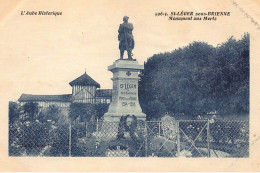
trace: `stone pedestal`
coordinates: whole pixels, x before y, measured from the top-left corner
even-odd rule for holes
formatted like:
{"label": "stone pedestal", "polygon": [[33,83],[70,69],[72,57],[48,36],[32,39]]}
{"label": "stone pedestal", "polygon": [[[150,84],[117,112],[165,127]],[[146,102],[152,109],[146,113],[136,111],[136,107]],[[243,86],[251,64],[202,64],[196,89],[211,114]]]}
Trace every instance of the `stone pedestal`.
{"label": "stone pedestal", "polygon": [[140,71],[140,70],[144,69],[144,66],[139,64],[136,60],[121,59],[114,61],[113,65],[109,66],[107,69],[113,73],[113,79],[112,77],[113,85],[112,101],[111,103],[108,111],[104,116],[104,120],[107,121],[119,122],[121,116],[130,115],[135,115],[138,119],[145,120],[147,116],[143,113],[139,103],[138,96],[138,81],[139,79],[138,75]]}

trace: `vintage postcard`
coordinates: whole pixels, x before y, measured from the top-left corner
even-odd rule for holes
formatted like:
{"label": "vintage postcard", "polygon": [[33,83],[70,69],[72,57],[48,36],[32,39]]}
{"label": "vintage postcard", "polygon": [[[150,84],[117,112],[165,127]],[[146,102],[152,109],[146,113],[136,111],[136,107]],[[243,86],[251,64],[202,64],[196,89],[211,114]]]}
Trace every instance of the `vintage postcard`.
{"label": "vintage postcard", "polygon": [[98,1],[90,0],[51,0],[16,0],[8,1],[0,0],[0,71],[1,83],[0,94],[1,98],[0,145],[0,171],[54,171],[58,172],[69,171],[140,171],[260,171],[260,144],[259,71],[260,2],[256,1],[228,0],[224,1],[210,0],[165,0],[161,1],[149,0],[102,0]]}

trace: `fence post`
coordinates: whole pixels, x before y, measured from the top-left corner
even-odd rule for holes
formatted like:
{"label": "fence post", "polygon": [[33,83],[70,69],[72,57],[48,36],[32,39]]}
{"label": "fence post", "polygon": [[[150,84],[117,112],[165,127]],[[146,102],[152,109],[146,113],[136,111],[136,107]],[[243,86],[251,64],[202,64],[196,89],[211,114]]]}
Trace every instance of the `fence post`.
{"label": "fence post", "polygon": [[161,122],[159,120],[159,136],[161,136]]}
{"label": "fence post", "polygon": [[99,130],[99,121],[97,117],[96,128],[97,133]]}
{"label": "fence post", "polygon": [[71,130],[71,121],[69,119],[69,158],[71,155],[71,137],[72,139]]}
{"label": "fence post", "polygon": [[145,124],[145,154],[146,158],[148,154],[147,155],[148,151],[148,145],[147,147],[148,144],[147,139],[148,141],[147,137],[148,138],[147,126],[147,122],[145,121],[144,120]]}
{"label": "fence post", "polygon": [[180,129],[179,122],[179,121],[177,121],[177,157],[181,156],[180,155],[180,130],[179,127]]}
{"label": "fence post", "polygon": [[88,136],[88,123],[85,119],[85,125],[84,123],[85,127],[85,134],[87,138]]}
{"label": "fence post", "polygon": [[210,122],[208,118],[207,125],[207,143],[208,153],[208,157],[210,157]]}

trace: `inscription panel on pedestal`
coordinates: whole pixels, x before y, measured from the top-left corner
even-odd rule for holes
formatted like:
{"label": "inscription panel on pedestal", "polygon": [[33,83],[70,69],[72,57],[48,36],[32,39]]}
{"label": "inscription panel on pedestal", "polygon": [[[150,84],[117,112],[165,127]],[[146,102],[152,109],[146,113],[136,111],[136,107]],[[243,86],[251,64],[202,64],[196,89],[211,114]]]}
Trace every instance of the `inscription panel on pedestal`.
{"label": "inscription panel on pedestal", "polygon": [[138,85],[137,81],[133,81],[127,80],[129,81],[120,81],[119,84],[119,93],[118,98],[121,105],[122,106],[126,108],[131,108],[129,109],[135,108],[138,103]]}

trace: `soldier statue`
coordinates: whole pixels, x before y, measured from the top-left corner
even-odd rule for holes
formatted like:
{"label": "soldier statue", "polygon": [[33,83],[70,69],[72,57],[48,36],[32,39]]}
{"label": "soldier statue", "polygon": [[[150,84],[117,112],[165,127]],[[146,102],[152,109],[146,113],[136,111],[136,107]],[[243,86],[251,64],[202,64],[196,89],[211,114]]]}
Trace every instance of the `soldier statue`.
{"label": "soldier statue", "polygon": [[125,16],[123,18],[124,23],[120,24],[118,32],[119,33],[118,37],[119,43],[120,55],[120,59],[123,59],[124,51],[126,50],[128,54],[128,59],[132,60],[133,59],[132,56],[133,56],[132,51],[134,48],[134,40],[132,32],[133,30],[133,24],[128,22],[129,17]]}

